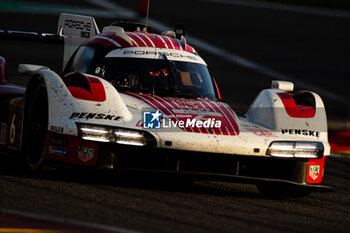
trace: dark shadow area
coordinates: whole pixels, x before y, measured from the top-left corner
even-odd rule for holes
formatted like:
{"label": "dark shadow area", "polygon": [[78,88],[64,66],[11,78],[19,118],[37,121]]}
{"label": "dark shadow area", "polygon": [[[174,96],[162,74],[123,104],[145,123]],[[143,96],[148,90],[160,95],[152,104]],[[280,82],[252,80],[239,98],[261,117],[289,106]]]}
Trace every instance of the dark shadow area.
{"label": "dark shadow area", "polygon": [[0,154],[0,176],[4,176],[24,178],[57,182],[67,182],[67,186],[72,183],[91,185],[97,186],[101,185],[106,186],[116,186],[141,189],[150,190],[158,190],[174,192],[179,192],[197,194],[204,194],[222,196],[228,196],[243,197],[259,199],[272,198],[270,197],[265,197],[258,193],[254,185],[248,184],[235,184],[227,182],[204,181],[195,179],[191,176],[161,173],[156,173],[144,171],[129,171],[107,170],[99,170],[88,168],[82,168],[78,167],[70,168],[55,167],[51,165],[44,167],[42,171],[36,172],[30,171],[25,164],[25,161],[19,156],[13,156],[6,154]]}

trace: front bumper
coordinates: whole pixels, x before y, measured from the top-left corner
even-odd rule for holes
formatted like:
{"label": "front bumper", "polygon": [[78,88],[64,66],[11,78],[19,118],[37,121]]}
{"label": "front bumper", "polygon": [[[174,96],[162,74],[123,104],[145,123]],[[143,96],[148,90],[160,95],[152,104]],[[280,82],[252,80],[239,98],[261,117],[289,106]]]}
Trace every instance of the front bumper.
{"label": "front bumper", "polygon": [[[308,174],[310,164],[310,160],[306,159],[291,159],[254,156],[231,155],[186,151],[166,149],[124,146],[104,143],[98,147],[100,148],[97,162],[97,166],[104,168],[111,168],[119,170],[138,171],[147,171],[151,172],[184,175],[200,179],[209,180],[218,180],[256,184],[269,182],[278,183],[282,185],[293,186],[297,186],[300,188],[323,192],[332,190],[329,186],[319,185],[322,179],[317,180],[320,182],[311,184],[309,181]],[[323,170],[319,174],[323,177]]]}
{"label": "front bumper", "polygon": [[325,157],[318,159],[292,158],[286,158],[215,153],[201,152],[171,149],[157,148],[150,146],[133,146],[122,144],[103,142],[98,142],[83,140],[76,136],[69,136],[49,131],[47,141],[47,145],[45,157],[52,161],[61,162],[66,166],[70,164],[83,165],[81,166],[102,169],[108,169],[162,173],[181,175],[208,180],[222,180],[227,181],[259,184],[265,182],[296,186],[300,188],[310,188],[316,191],[329,190],[329,187],[319,185],[322,181],[324,170]]}

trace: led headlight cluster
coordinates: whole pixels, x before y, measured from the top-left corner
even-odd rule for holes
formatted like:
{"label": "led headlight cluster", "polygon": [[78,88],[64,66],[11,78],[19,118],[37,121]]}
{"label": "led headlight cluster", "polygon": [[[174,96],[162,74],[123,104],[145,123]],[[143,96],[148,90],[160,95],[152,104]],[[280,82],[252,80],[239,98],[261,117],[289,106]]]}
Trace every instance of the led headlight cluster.
{"label": "led headlight cluster", "polygon": [[322,143],[321,142],[299,141],[275,141],[270,144],[270,145],[266,153],[266,154],[275,157],[293,158],[291,157],[299,158],[322,158],[323,156],[324,151],[324,147]]}
{"label": "led headlight cluster", "polygon": [[77,123],[78,129],[79,137],[85,140],[88,140],[100,142],[108,142],[126,145],[139,146],[155,146],[156,142],[155,138],[150,134],[146,132],[137,130],[122,128],[113,127],[96,125],[88,124],[83,124]]}

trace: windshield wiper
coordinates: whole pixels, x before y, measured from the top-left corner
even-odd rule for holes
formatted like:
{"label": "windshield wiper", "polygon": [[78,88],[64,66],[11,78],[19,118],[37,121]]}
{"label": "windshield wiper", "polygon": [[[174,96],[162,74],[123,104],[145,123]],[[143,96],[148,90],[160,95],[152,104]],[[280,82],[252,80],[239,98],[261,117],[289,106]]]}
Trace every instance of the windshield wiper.
{"label": "windshield wiper", "polygon": [[167,57],[164,53],[163,57],[164,56],[166,63],[170,72],[172,78],[170,80],[171,82],[170,83],[174,94],[175,93],[176,93],[178,89],[176,81],[176,74],[174,69],[174,65],[172,63]]}

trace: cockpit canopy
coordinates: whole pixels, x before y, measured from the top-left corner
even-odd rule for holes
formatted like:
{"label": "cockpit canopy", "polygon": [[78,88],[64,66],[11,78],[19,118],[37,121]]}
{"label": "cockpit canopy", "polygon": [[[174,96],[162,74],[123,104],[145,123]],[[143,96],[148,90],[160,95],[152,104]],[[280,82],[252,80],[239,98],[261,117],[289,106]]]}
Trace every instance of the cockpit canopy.
{"label": "cockpit canopy", "polygon": [[71,58],[66,67],[64,73],[75,72],[87,73],[101,77],[110,82],[118,91],[129,91],[154,94],[157,95],[190,98],[205,98],[216,99],[216,93],[213,82],[205,62],[196,54],[183,51],[168,49],[140,47],[119,48],[104,46],[97,44],[86,44],[81,46]]}

